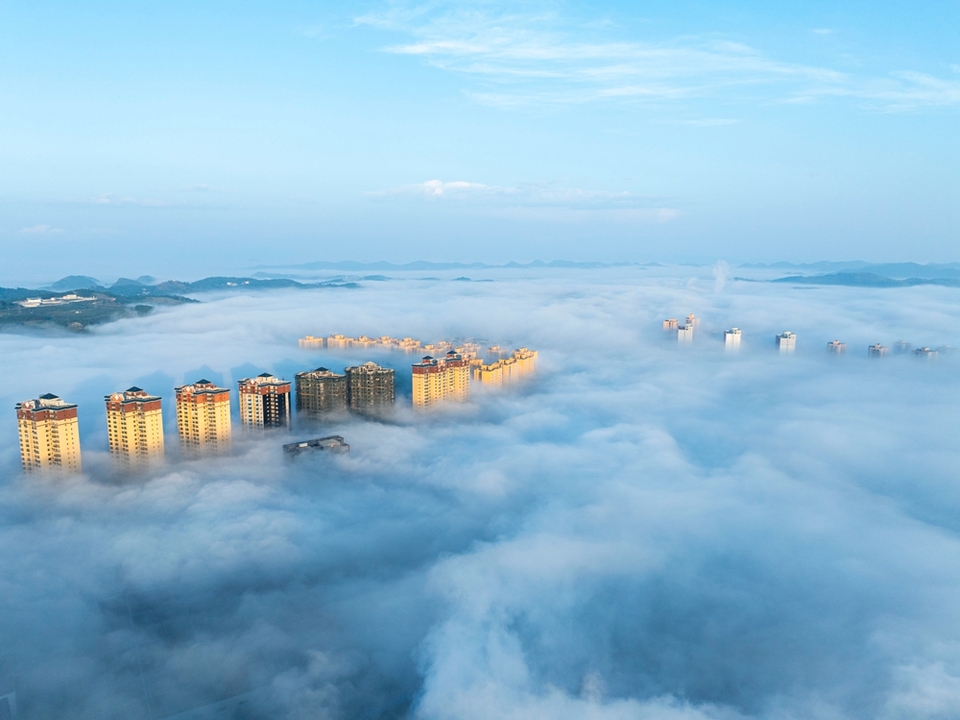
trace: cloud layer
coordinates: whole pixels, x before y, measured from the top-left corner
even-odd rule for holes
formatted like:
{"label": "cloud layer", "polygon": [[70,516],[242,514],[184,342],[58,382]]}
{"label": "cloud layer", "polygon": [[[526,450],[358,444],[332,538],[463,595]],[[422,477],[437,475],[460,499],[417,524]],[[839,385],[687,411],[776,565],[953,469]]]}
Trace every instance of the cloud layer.
{"label": "cloud layer", "polygon": [[[401,279],[358,289],[225,296],[104,327],[87,336],[0,335],[0,351],[19,372],[2,390],[4,406],[49,390],[80,404],[87,476],[69,481],[26,480],[18,474],[13,411],[0,416],[0,637],[0,695],[15,688],[22,718],[203,717],[226,713],[271,718],[836,718],[942,718],[960,712],[960,569],[956,359],[923,362],[900,356],[869,362],[868,343],[958,344],[960,294],[950,289],[808,289],[724,280],[704,270],[632,270],[519,273],[477,271],[490,284]],[[169,399],[172,385],[204,374],[231,383],[257,369],[285,375],[320,364],[337,368],[361,358],[299,351],[298,335],[334,332],[474,337],[541,350],[541,370],[535,383],[514,394],[485,394],[450,414],[419,419],[403,408],[393,423],[346,422],[296,433],[340,432],[352,446],[351,456],[317,463],[282,464],[278,434],[238,439],[233,456],[212,461],[176,461],[151,476],[122,482],[108,473],[101,395],[135,383]],[[658,321],[693,311],[704,318],[697,342],[683,349],[663,338]],[[736,356],[723,353],[719,333],[733,324],[744,329],[744,349]],[[799,335],[796,355],[776,355],[771,338],[787,328]],[[829,357],[824,344],[835,337],[848,342],[848,356]],[[408,358],[384,356],[402,369]]]}

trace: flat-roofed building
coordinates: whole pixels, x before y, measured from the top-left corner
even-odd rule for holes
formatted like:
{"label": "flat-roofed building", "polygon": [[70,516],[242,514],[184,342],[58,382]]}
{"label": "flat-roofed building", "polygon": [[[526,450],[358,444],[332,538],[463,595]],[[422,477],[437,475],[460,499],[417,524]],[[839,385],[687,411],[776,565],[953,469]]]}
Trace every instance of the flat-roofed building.
{"label": "flat-roofed building", "polygon": [[688,324],[689,325],[680,326],[677,330],[677,338],[679,344],[685,344],[692,343],[694,336],[694,325]]}
{"label": "flat-roofed building", "polygon": [[725,350],[736,350],[740,348],[741,344],[742,333],[739,328],[734,327],[724,333]]}
{"label": "flat-roofed building", "polygon": [[876,358],[880,358],[886,356],[888,352],[888,348],[878,343],[868,346],[868,357]]}
{"label": "flat-roofed building", "polygon": [[776,336],[776,341],[779,352],[786,353],[795,351],[796,343],[796,335],[790,331],[786,331]]}
{"label": "flat-roofed building", "polygon": [[262,373],[256,377],[243,379],[238,382],[239,394],[240,416],[242,425],[253,428],[288,427],[290,423],[291,407],[291,383],[267,373]]}
{"label": "flat-roofed building", "polygon": [[229,447],[232,429],[231,422],[229,389],[219,387],[205,378],[197,382],[175,388],[178,431],[181,445],[185,450],[192,452],[219,452]]}
{"label": "flat-roofed building", "polygon": [[305,453],[313,454],[316,453],[330,453],[337,454],[349,452],[350,446],[345,441],[343,437],[337,435],[284,444],[283,449],[284,454],[291,459]]}
{"label": "flat-roofed building", "polygon": [[488,364],[481,363],[472,365],[473,380],[485,385],[494,386],[504,386],[519,383],[535,373],[538,352],[527,348],[520,348],[512,353],[509,357],[497,360]]}
{"label": "flat-roofed building", "polygon": [[677,319],[673,318],[670,318],[663,321],[663,331],[676,331],[679,327],[679,323]]}
{"label": "flat-roofed building", "polygon": [[345,372],[347,380],[347,402],[350,410],[363,414],[377,415],[389,412],[395,405],[395,370],[383,367],[373,362],[368,362],[358,366],[346,367]]}
{"label": "flat-roofed building", "polygon": [[331,335],[326,338],[326,347],[330,349],[345,349],[350,347],[352,339],[341,334],[334,334],[336,335]]}
{"label": "flat-roofed building", "polygon": [[162,411],[162,402],[160,397],[151,395],[139,387],[134,386],[124,391],[105,396],[108,437],[111,454],[123,467],[132,469],[162,462],[164,455],[164,441]]}
{"label": "flat-roofed building", "polygon": [[405,352],[416,352],[420,350],[421,346],[421,341],[406,336],[397,343],[398,347]]}
{"label": "flat-roofed building", "polygon": [[309,415],[320,416],[345,412],[347,408],[347,381],[345,375],[336,373],[324,367],[320,367],[312,371],[297,373],[295,377],[296,397],[296,407],[298,411]]}
{"label": "flat-roofed building", "polygon": [[452,350],[441,360],[428,356],[412,366],[412,400],[414,408],[424,408],[451,401],[465,401],[469,395],[470,363]]}
{"label": "flat-roofed building", "polygon": [[846,352],[846,344],[837,340],[828,342],[828,352],[835,354],[842,354]]}
{"label": "flat-roofed building", "polygon": [[82,472],[77,405],[64,402],[54,394],[46,394],[37,399],[21,402],[16,405],[22,466],[25,472],[50,471],[68,473],[78,473]]}
{"label": "flat-roofed building", "polygon": [[311,335],[308,335],[303,338],[300,338],[298,342],[300,348],[309,349],[323,349],[325,346],[325,339],[322,337],[315,337]]}

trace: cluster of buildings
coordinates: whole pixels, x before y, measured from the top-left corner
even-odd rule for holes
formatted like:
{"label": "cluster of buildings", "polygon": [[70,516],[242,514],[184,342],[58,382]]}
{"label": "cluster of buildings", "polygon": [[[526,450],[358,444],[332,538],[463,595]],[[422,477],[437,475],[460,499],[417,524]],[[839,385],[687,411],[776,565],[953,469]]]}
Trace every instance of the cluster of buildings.
{"label": "cluster of buildings", "polygon": [[28,298],[16,303],[25,308],[32,308],[44,306],[52,306],[83,302],[92,302],[98,298],[92,297],[80,296],[75,293],[69,293],[58,297],[48,298]]}
{"label": "cluster of buildings", "polygon": [[[676,333],[678,343],[685,344],[693,341],[694,333],[699,327],[699,320],[693,313],[686,317],[685,325],[680,325],[678,320],[671,318],[663,321],[663,328],[665,332]],[[931,358],[938,356],[940,350],[927,347],[913,349],[911,345],[903,341],[894,344],[894,353],[901,354],[912,352],[916,357]],[[775,344],[780,353],[790,353],[796,350],[797,335],[789,330],[775,336]],[[742,331],[738,328],[734,327],[724,333],[724,345],[727,350],[736,350],[740,348],[742,336]],[[868,347],[868,356],[876,358],[887,356],[888,351],[887,347],[877,343]],[[834,340],[827,343],[828,352],[835,354],[844,354],[846,350],[846,344],[838,340]]]}
{"label": "cluster of buildings", "polygon": [[388,336],[373,338],[363,335],[355,338],[337,334],[324,337],[316,337],[309,334],[299,340],[299,347],[306,349],[329,349],[336,350],[349,349],[382,350],[401,351],[407,353],[443,354],[452,350],[458,354],[471,359],[477,357],[481,349],[479,344],[469,342],[458,344],[447,341],[438,341],[434,343],[424,344],[419,340],[407,337],[401,339]]}

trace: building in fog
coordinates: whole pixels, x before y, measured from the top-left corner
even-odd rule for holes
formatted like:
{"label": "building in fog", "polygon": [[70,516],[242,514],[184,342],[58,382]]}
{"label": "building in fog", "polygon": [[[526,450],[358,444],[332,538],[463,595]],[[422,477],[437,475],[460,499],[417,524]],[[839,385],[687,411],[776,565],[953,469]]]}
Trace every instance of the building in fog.
{"label": "building in fog", "polygon": [[912,348],[911,343],[901,340],[894,343],[893,347],[894,353],[899,354],[905,354],[911,352]]}
{"label": "building in fog", "polygon": [[923,348],[918,348],[913,351],[915,357],[927,359],[932,359],[938,357],[938,351],[929,347],[921,347]]}
{"label": "building in fog", "polygon": [[135,468],[161,462],[164,456],[164,441],[162,411],[162,402],[160,397],[150,395],[141,388],[134,386],[124,391],[105,396],[106,413],[109,445],[112,456],[124,467]]}
{"label": "building in fog", "polygon": [[699,328],[700,319],[696,317],[692,312],[686,318],[685,325],[694,329],[695,330]]}
{"label": "building in fog", "polygon": [[284,444],[282,447],[284,453],[287,458],[293,458],[305,453],[313,454],[316,453],[332,453],[336,454],[349,452],[350,446],[345,442],[343,437],[338,435],[337,435]]}
{"label": "building in fog", "polygon": [[843,354],[846,350],[846,344],[837,340],[828,342],[827,346],[830,353],[839,354]]}
{"label": "building in fog", "polygon": [[203,379],[195,383],[175,388],[178,431],[181,445],[185,450],[195,452],[216,452],[224,450],[229,446],[232,431],[231,422],[229,389],[216,386],[208,380]]}
{"label": "building in fog", "polygon": [[238,382],[241,425],[246,427],[257,428],[286,427],[290,426],[291,404],[291,383],[265,372],[256,377],[243,379]]}
{"label": "building in fog", "polygon": [[347,408],[347,382],[346,375],[335,373],[323,366],[312,371],[297,373],[295,377],[296,399],[296,407],[298,411],[309,415],[320,416],[345,412]]}
{"label": "building in fog", "polygon": [[693,341],[694,333],[694,325],[688,324],[678,328],[677,335],[678,343],[683,344],[690,343]]}
{"label": "building in fog", "polygon": [[776,341],[778,349],[781,353],[790,352],[794,352],[796,345],[796,335],[790,331],[786,331],[776,336]]}
{"label": "building in fog", "polygon": [[395,370],[388,368],[382,367],[373,362],[368,362],[358,366],[347,367],[345,371],[347,391],[347,404],[351,410],[363,414],[375,415],[385,413],[392,409],[395,403]]}
{"label": "building in fog", "polygon": [[888,348],[878,343],[868,346],[868,357],[878,358],[883,357],[887,354]]}
{"label": "building in fog", "polygon": [[66,403],[54,394],[46,394],[37,399],[21,402],[16,405],[22,466],[25,472],[54,471],[69,473],[78,473],[82,472],[77,405]]}
{"label": "building in fog", "polygon": [[677,319],[671,318],[663,321],[663,331],[675,331],[679,328],[679,324]]}
{"label": "building in fog", "polygon": [[740,329],[734,327],[724,333],[725,348],[728,350],[735,350],[740,348],[741,343],[742,333]]}
{"label": "building in fog", "polygon": [[472,368],[473,379],[481,384],[493,386],[505,386],[521,382],[534,374],[536,368],[537,352],[526,348],[520,348],[507,357],[487,364],[476,362]]}
{"label": "building in fog", "polygon": [[311,335],[308,335],[303,338],[300,338],[298,342],[300,348],[309,349],[323,349],[325,346],[325,339],[322,337],[315,337]]}
{"label": "building in fog", "polygon": [[464,401],[469,397],[470,363],[451,350],[442,360],[427,356],[420,362],[412,366],[412,400],[414,408],[424,408],[448,401]]}

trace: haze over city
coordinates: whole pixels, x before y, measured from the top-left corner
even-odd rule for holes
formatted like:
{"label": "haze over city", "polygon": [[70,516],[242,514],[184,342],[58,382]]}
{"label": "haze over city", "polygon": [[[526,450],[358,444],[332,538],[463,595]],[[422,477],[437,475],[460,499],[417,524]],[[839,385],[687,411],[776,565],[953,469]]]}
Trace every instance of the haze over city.
{"label": "haze over city", "polygon": [[0,720],[64,718],[418,720],[556,719],[641,720],[943,720],[960,716],[960,373],[960,210],[957,201],[960,6],[814,2],[774,8],[758,3],[397,2],[211,3],[0,3],[0,357],[6,370],[0,402]]}

